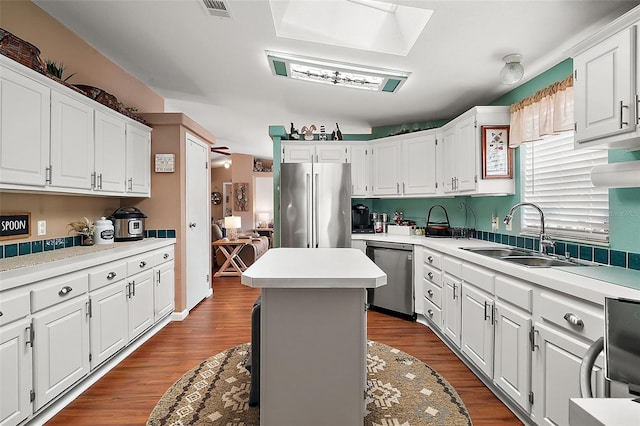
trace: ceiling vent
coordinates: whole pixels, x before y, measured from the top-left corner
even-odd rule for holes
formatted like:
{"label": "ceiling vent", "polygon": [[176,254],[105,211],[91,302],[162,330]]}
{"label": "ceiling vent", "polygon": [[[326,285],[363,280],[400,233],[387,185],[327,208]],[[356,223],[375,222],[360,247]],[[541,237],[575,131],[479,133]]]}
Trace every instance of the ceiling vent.
{"label": "ceiling vent", "polygon": [[201,0],[202,4],[206,11],[209,15],[221,17],[226,18],[231,18],[227,2],[219,0]]}

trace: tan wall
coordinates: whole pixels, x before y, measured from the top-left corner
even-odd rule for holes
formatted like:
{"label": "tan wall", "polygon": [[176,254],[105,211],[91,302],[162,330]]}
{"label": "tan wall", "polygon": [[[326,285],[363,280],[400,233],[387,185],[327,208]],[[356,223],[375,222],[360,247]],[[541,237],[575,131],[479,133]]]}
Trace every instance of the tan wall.
{"label": "tan wall", "polygon": [[248,211],[242,211],[236,210],[236,206],[235,202],[232,202],[232,212],[234,216],[240,216],[242,228],[243,231],[254,228],[255,224],[253,212],[253,192],[255,189],[253,186],[253,163],[254,157],[250,155],[240,154],[232,154],[232,168],[231,179],[234,184],[239,183],[247,183],[249,186],[246,207]]}
{"label": "tan wall", "polygon": [[[15,1],[0,0],[0,27],[33,44],[40,49],[42,59],[50,59],[64,63],[68,70],[65,75],[76,73],[68,82],[87,84],[102,88],[115,96],[127,106],[136,106],[140,111],[159,112],[164,111],[164,99],[108,59],[30,1],[25,0]],[[120,206],[129,205],[134,200],[103,197],[0,193],[0,210],[5,211],[31,212],[32,228],[34,228],[38,220],[47,220],[47,233],[43,236],[32,235],[30,239],[20,239],[15,241],[25,241],[68,236],[67,223],[86,217],[94,219],[112,212]],[[151,230],[153,225],[166,230],[169,226],[154,218],[146,227]],[[2,240],[3,245],[13,240]]]}
{"label": "tan wall", "polygon": [[[217,167],[211,170],[211,192],[216,191],[223,195],[223,182],[231,182],[232,168]],[[219,219],[223,217],[223,202],[215,206],[212,202],[211,209],[211,215],[214,220]]]}

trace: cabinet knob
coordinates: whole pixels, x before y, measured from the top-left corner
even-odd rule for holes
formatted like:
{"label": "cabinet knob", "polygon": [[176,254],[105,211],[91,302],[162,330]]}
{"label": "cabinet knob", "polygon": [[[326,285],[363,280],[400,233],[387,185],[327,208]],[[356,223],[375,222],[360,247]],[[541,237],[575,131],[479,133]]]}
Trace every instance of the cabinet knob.
{"label": "cabinet knob", "polygon": [[69,286],[65,286],[61,288],[59,292],[58,291],[59,296],[65,296],[71,292],[72,290],[73,289]]}
{"label": "cabinet knob", "polygon": [[144,268],[147,264],[147,262],[145,261],[141,261],[139,265],[141,267],[139,268]]}
{"label": "cabinet knob", "polygon": [[583,320],[579,317],[576,315],[572,313],[566,313],[563,318],[571,324],[580,327],[584,326]]}
{"label": "cabinet knob", "polygon": [[433,297],[433,292],[430,288],[427,292],[427,293],[429,297]]}
{"label": "cabinet knob", "polygon": [[433,263],[433,258],[432,256],[428,256],[427,259],[430,263]]}
{"label": "cabinet knob", "polygon": [[111,272],[110,271],[106,277],[109,281],[110,280],[116,277],[117,276],[116,272],[112,272],[114,271]]}
{"label": "cabinet knob", "polygon": [[0,313],[0,317],[3,316],[3,312],[1,310]]}
{"label": "cabinet knob", "polygon": [[433,312],[430,308],[427,312],[430,317],[433,317],[434,312]]}
{"label": "cabinet knob", "polygon": [[167,259],[171,256],[167,253],[166,253],[163,255],[163,259]]}
{"label": "cabinet knob", "polygon": [[427,275],[429,279],[433,279],[433,273],[431,272],[430,271]]}

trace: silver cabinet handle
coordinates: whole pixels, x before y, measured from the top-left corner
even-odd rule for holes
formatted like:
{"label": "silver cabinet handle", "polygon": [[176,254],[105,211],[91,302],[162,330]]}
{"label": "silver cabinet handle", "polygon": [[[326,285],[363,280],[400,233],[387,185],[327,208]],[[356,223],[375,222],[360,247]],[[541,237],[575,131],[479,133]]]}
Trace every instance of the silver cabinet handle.
{"label": "silver cabinet handle", "polygon": [[163,255],[163,259],[167,259],[171,256],[167,253],[166,253]]}
{"label": "silver cabinet handle", "polygon": [[109,280],[111,280],[117,276],[117,273],[112,271],[113,272],[109,272],[106,277]]}
{"label": "silver cabinet handle", "polygon": [[161,272],[159,269],[157,272],[157,283],[159,284],[161,281]]}
{"label": "silver cabinet handle", "polygon": [[433,273],[431,272],[430,271],[427,275],[429,279],[433,279]]}
{"label": "silver cabinet handle", "polygon": [[52,166],[49,166],[45,168],[45,183],[51,184],[52,182]]}
{"label": "silver cabinet handle", "polygon": [[404,181],[402,185],[403,189],[403,194],[406,193],[405,185]]}
{"label": "silver cabinet handle", "polygon": [[434,313],[433,310],[429,309],[427,312],[430,317],[433,317]]}
{"label": "silver cabinet handle", "polygon": [[624,105],[622,100],[619,104],[620,106],[620,119],[619,124],[620,124],[619,128],[622,129],[624,125],[628,125],[630,123],[623,121],[623,111],[626,107],[628,110],[628,106]]}
{"label": "silver cabinet handle", "polygon": [[487,301],[484,301],[484,319],[485,321],[489,318],[487,314],[487,309],[488,305]]}
{"label": "silver cabinet handle", "polygon": [[61,288],[59,292],[58,291],[59,296],[65,296],[68,294],[72,291],[72,287],[69,286],[65,286]]}
{"label": "silver cabinet handle", "polygon": [[453,299],[455,300],[457,298],[456,294],[457,286],[456,284],[453,284]]}
{"label": "silver cabinet handle", "polygon": [[640,96],[638,95],[637,94],[635,98],[636,104],[636,124],[640,124]]}
{"label": "silver cabinet handle", "polygon": [[92,172],[91,175],[91,188],[94,189],[96,188],[96,172]]}
{"label": "silver cabinet handle", "polygon": [[399,187],[399,183],[397,183],[397,194],[401,193],[400,192]]}
{"label": "silver cabinet handle", "polygon": [[427,293],[429,297],[433,297],[433,292],[430,288],[427,292]]}
{"label": "silver cabinet handle", "polygon": [[128,186],[129,186],[128,190],[131,191],[132,191],[132,178],[129,178],[128,181]]}
{"label": "silver cabinet handle", "polygon": [[103,175],[101,172],[98,176],[98,182],[99,182],[97,187],[100,189],[102,189],[103,179]]}
{"label": "silver cabinet handle", "polygon": [[576,315],[572,313],[566,313],[563,318],[571,324],[580,327],[584,326],[583,320],[579,317]]}
{"label": "silver cabinet handle", "polygon": [[434,260],[432,256],[428,256],[427,259],[430,263],[433,263],[433,259]]}

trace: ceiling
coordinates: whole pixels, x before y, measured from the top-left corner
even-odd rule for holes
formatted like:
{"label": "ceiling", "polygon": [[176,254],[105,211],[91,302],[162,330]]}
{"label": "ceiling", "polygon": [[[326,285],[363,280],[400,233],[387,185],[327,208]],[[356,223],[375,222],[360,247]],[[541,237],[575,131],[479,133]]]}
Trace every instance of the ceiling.
{"label": "ceiling", "polygon": [[[400,5],[433,10],[433,14],[406,56],[288,38],[277,38],[269,0],[224,0],[231,18],[210,16],[200,0],[33,0],[36,4],[124,69],[165,98],[165,111],[185,113],[216,136],[216,144],[230,147],[230,152],[249,154],[262,158],[272,158],[272,144],[268,132],[268,125],[283,125],[288,130],[292,121],[296,128],[325,125],[329,134],[337,122],[344,133],[370,133],[372,127],[453,118],[475,105],[486,105],[514,87],[502,85],[499,76],[505,54],[520,53],[525,70],[523,83],[567,58],[567,50],[602,26],[640,3],[636,1],[551,0],[467,1],[385,0]],[[265,54],[267,50],[410,72],[410,76],[397,93],[383,93],[331,86],[273,76]],[[279,9],[287,2],[333,3],[347,0],[275,0]],[[298,24],[311,28],[325,26],[312,15]],[[227,157],[212,154],[213,163],[222,163]]]}

